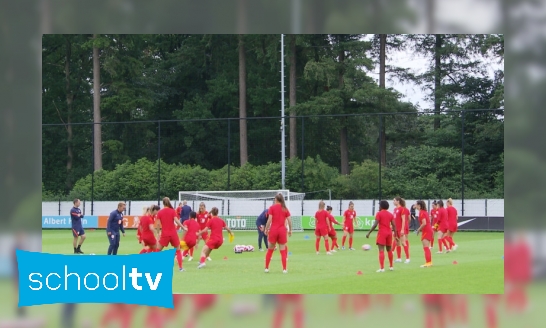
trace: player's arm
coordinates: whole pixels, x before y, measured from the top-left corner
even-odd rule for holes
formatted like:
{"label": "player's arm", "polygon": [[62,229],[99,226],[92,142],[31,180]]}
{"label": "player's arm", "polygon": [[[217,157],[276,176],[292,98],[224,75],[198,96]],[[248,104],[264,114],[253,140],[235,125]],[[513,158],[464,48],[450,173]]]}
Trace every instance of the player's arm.
{"label": "player's arm", "polygon": [[174,220],[177,225],[184,230],[188,231],[187,230],[184,226],[183,226],[178,217],[175,217]]}
{"label": "player's arm", "polygon": [[233,233],[227,225],[225,225],[224,228],[229,234],[233,236]]}
{"label": "player's arm", "polygon": [[330,219],[328,215],[326,218],[326,224],[329,231],[331,226],[330,222]]}
{"label": "player's arm", "polygon": [[421,219],[421,224],[418,229],[417,229],[415,233],[418,235],[421,230],[426,226],[426,220],[424,216],[422,220]]}
{"label": "player's arm", "polygon": [[377,217],[373,225],[369,231],[366,235],[366,238],[369,238],[370,234],[376,229],[379,222],[377,219]]}
{"label": "player's arm", "polygon": [[404,227],[406,226],[406,219],[407,221],[406,215],[404,212],[401,216],[402,220],[402,224],[400,228],[401,229],[400,232],[400,236],[404,235],[405,231]]}
{"label": "player's arm", "polygon": [[289,215],[286,219],[287,222],[289,227],[288,234],[288,236],[291,236],[292,234],[292,225],[291,218]]}
{"label": "player's arm", "polygon": [[[397,229],[396,224],[394,219],[390,221],[392,222],[391,223],[392,231],[394,232],[398,231],[395,229]],[[399,240],[399,236],[398,238],[396,232],[395,235],[395,239],[398,240]]]}
{"label": "player's arm", "polygon": [[115,213],[111,213],[109,217],[107,222],[107,226],[106,231],[107,229],[107,235],[111,235],[112,233],[112,226],[115,220]]}
{"label": "player's arm", "polygon": [[272,215],[270,215],[272,214],[268,215],[268,220],[267,220],[265,229],[264,233],[267,235],[270,229],[272,221]]}
{"label": "player's arm", "polygon": [[121,232],[122,232],[123,236],[125,236],[125,231],[123,223],[123,216],[121,216],[121,223],[119,224]]}

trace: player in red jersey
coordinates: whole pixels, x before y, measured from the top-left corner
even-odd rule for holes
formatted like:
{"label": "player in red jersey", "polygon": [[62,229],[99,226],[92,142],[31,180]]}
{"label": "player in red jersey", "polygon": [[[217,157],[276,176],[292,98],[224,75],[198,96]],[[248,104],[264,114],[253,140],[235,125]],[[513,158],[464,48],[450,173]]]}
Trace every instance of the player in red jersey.
{"label": "player in red jersey", "polygon": [[354,250],[354,248],[352,248],[353,240],[354,228],[354,224],[356,220],[356,213],[354,209],[354,204],[351,200],[349,203],[349,208],[345,211],[343,215],[344,217],[344,226],[343,230],[344,232],[342,240],[342,249],[346,249],[344,247],[347,235],[349,235],[349,250]]}
{"label": "player in red jersey", "polygon": [[451,250],[456,250],[458,246],[454,243],[453,237],[456,232],[457,232],[458,224],[458,214],[456,209],[453,205],[453,201],[450,197],[446,203],[447,203],[447,207],[446,212],[447,210],[448,224],[448,230],[445,239],[447,239],[447,241],[449,245]]}
{"label": "player in red jersey", "polygon": [[184,272],[183,263],[181,251],[180,246],[180,241],[175,224],[180,227],[183,227],[178,218],[175,211],[172,206],[168,197],[164,197],[163,200],[164,209],[159,210],[157,214],[157,218],[161,223],[161,235],[159,241],[159,245],[158,250],[161,251],[165,246],[166,248],[169,244],[176,248],[176,258],[179,267],[179,271]]}
{"label": "player in red jersey", "polygon": [[431,241],[430,248],[432,249],[434,245],[434,240],[438,230],[437,217],[437,208],[438,210],[437,202],[435,199],[432,203],[432,208],[430,212],[430,217],[431,223],[433,230],[434,234],[432,239]]}
{"label": "player in red jersey", "polygon": [[368,233],[367,232],[366,238],[369,238],[370,234],[379,226],[379,230],[376,239],[376,243],[379,249],[379,257],[380,269],[376,272],[384,272],[384,261],[385,257],[384,252],[385,247],[387,250],[390,266],[390,271],[394,271],[393,262],[393,255],[391,246],[393,236],[392,231],[396,231],[397,227],[393,217],[392,213],[388,212],[389,205],[387,201],[383,200],[379,203],[380,207],[380,211],[376,214],[374,223],[372,227]]}
{"label": "player in red jersey", "polygon": [[206,243],[201,252],[201,256],[199,265],[198,266],[198,270],[206,266],[206,258],[210,255],[211,251],[220,248],[223,243],[223,237],[222,235],[223,229],[226,229],[231,236],[233,236],[232,232],[226,224],[224,220],[218,217],[218,208],[213,207],[210,213],[212,217],[207,221],[205,228],[198,231],[200,235],[210,230],[210,235],[206,242]]}
{"label": "player in red jersey", "polygon": [[395,207],[394,212],[394,218],[396,225],[398,229],[395,233],[396,238],[397,236],[398,241],[396,246],[397,258],[394,262],[402,262],[401,257],[401,251],[403,246],[406,258],[405,263],[410,263],[409,252],[409,245],[407,235],[409,232],[409,210],[405,206],[405,200],[400,197],[396,197],[392,200]]}
{"label": "player in red jersey", "polygon": [[425,328],[432,328],[436,327],[443,328],[445,327],[444,300],[445,295],[437,294],[426,294],[421,296],[424,304],[425,310]]}
{"label": "player in red jersey", "polygon": [[448,221],[447,212],[445,208],[444,209],[444,204],[442,200],[437,201],[438,208],[437,212],[438,218],[437,217],[438,231],[438,242],[440,251],[436,254],[442,254],[442,246],[444,246],[446,250],[446,254],[450,252],[450,248],[445,237],[447,233],[448,227]]}
{"label": "player in red jersey", "polygon": [[330,253],[328,236],[330,227],[329,214],[325,209],[325,203],[321,200],[319,203],[319,209],[314,215],[315,220],[316,252],[318,256],[319,252],[320,239],[323,238],[324,240],[327,255],[332,255],[331,251]]}
{"label": "player in red jersey", "polygon": [[[199,224],[200,230],[204,230],[204,232],[198,236],[197,245],[196,243],[195,247],[190,249],[190,258],[193,258],[193,251],[198,248],[199,240],[203,240],[206,244],[206,242],[208,238],[208,232],[205,230],[208,220],[212,217],[206,209],[206,206],[204,202],[199,203],[199,210],[197,213],[196,219],[198,224]],[[208,256],[207,260],[211,261],[212,259]]]}
{"label": "player in red jersey", "polygon": [[276,297],[276,307],[273,318],[273,328],[278,328],[282,327],[283,320],[286,312],[291,309],[293,312],[293,328],[303,328],[304,324],[304,295],[300,294],[277,294]]}
{"label": "player in red jersey", "polygon": [[432,228],[426,207],[424,201],[420,200],[415,203],[416,208],[419,212],[419,216],[418,221],[420,225],[416,232],[417,236],[421,231],[422,235],[421,239],[425,255],[425,264],[420,267],[424,268],[432,266],[432,259],[430,246],[430,242],[433,238],[433,232]]}
{"label": "player in red jersey", "polygon": [[[291,236],[292,226],[289,209],[286,206],[284,196],[280,193],[275,196],[275,204],[270,207],[268,211],[268,220],[266,224],[265,232],[268,237],[269,247],[266,254],[265,263],[265,272],[268,274],[271,258],[276,247],[279,243],[283,273],[287,273],[287,267],[286,263],[287,255],[287,251],[286,247],[287,241],[287,236]],[[286,223],[288,223],[288,228],[287,230]]]}
{"label": "player in red jersey", "polygon": [[[188,220],[184,221],[183,225],[187,229],[183,232],[183,236],[181,239],[181,247],[183,250],[183,257],[185,257],[189,252],[197,243],[198,233],[200,229],[199,225],[196,220],[196,212],[192,211],[190,215]],[[193,259],[190,255],[189,262]]]}
{"label": "player in red jersey", "polygon": [[326,210],[329,214],[330,228],[328,235],[331,238],[332,244],[331,252],[336,252],[336,247],[339,251],[339,246],[337,243],[337,234],[335,229],[333,226],[334,224],[341,225],[331,214],[332,210],[332,206],[328,206],[327,205]]}
{"label": "player in red jersey", "polygon": [[154,225],[153,218],[158,212],[160,208],[156,205],[152,205],[151,207],[147,208],[143,216],[141,216],[139,224],[138,233],[140,239],[139,242],[145,247],[141,250],[140,254],[144,253],[157,252],[157,240]]}

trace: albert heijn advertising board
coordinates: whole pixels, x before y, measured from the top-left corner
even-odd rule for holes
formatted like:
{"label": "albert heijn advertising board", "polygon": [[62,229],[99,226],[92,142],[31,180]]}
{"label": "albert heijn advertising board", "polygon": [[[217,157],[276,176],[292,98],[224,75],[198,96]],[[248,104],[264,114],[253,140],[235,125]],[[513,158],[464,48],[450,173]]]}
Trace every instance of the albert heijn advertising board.
{"label": "albert heijn advertising board", "polygon": [[[42,228],[49,229],[71,229],[72,227],[71,220],[71,216],[42,216]],[[85,216],[81,219],[83,228],[97,228],[98,224],[98,216]]]}

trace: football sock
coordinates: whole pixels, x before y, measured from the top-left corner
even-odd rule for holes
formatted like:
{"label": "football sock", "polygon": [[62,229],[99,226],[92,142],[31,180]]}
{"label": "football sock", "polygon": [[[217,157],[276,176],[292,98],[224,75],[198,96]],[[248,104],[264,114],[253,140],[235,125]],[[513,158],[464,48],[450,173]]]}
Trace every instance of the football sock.
{"label": "football sock", "polygon": [[325,239],[325,244],[326,252],[329,252],[330,250],[329,244],[329,240],[327,239]]}
{"label": "football sock", "polygon": [[296,309],[294,315],[294,327],[297,328],[303,328],[304,326],[304,313],[302,309]]}
{"label": "football sock", "polygon": [[176,259],[178,263],[179,267],[179,269],[181,269],[183,264],[182,265],[183,261],[181,251],[182,250],[176,250]]}
{"label": "football sock", "polygon": [[393,267],[393,256],[394,258],[392,250],[390,251],[388,251],[388,255],[390,266],[391,267]]}
{"label": "football sock", "polygon": [[379,257],[380,269],[384,269],[384,264],[385,256],[384,251],[379,251]]}
{"label": "football sock", "polygon": [[426,263],[428,263],[432,262],[431,255],[431,251],[429,247],[423,247],[424,250]]}
{"label": "football sock", "polygon": [[443,242],[442,238],[438,238],[438,244],[439,252],[442,252],[443,251],[443,247],[442,246]]}
{"label": "football sock", "polygon": [[140,254],[147,253],[150,251],[145,248],[143,248],[139,253]]}
{"label": "football sock", "polygon": [[349,248],[352,248],[353,241],[353,237],[350,237],[349,240]]}
{"label": "football sock", "polygon": [[342,246],[344,247],[346,239],[346,236],[343,236],[342,239]]}
{"label": "football sock", "polygon": [[274,251],[273,249],[268,249],[266,254],[265,265],[266,268],[269,268],[269,266],[271,259],[272,256]]}
{"label": "football sock", "polygon": [[315,243],[316,252],[317,252],[319,251],[320,239],[316,239],[316,245]]}
{"label": "football sock", "polygon": [[286,270],[287,264],[286,266],[287,262],[286,260],[287,258],[287,249],[285,249],[280,251],[281,255],[281,259],[283,270]]}
{"label": "football sock", "polygon": [[401,251],[402,247],[400,246],[396,246],[396,249],[397,259],[401,259]]}
{"label": "football sock", "polygon": [[406,259],[409,259],[410,258],[409,247],[409,240],[406,240],[406,245],[404,245],[404,251]]}

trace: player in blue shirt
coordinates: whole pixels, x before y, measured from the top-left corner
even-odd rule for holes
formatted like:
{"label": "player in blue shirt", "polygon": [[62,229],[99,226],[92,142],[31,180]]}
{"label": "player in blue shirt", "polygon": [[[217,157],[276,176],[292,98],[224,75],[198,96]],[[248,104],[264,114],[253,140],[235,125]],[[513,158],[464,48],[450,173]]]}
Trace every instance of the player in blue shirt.
{"label": "player in blue shirt", "polygon": [[[79,208],[81,203],[79,199],[74,199],[73,203],[74,207],[70,211],[72,231],[74,239],[73,240],[74,254],[84,254],[81,250],[81,246],[86,238],[82,223],[82,218],[84,217]],[[80,238],[79,243],[77,242]]]}
{"label": "player in blue shirt", "polygon": [[262,245],[262,239],[264,240],[265,244],[265,248],[268,249],[268,239],[266,235],[264,233],[265,226],[267,222],[268,218],[268,211],[266,208],[258,217],[256,221],[256,223],[258,231],[259,236],[258,239],[259,250],[263,252]]}
{"label": "player in blue shirt", "polygon": [[116,255],[119,247],[120,237],[120,229],[125,237],[125,233],[123,225],[123,213],[127,205],[121,201],[118,205],[117,209],[111,212],[107,222],[107,236],[110,244],[108,250],[108,255]]}

